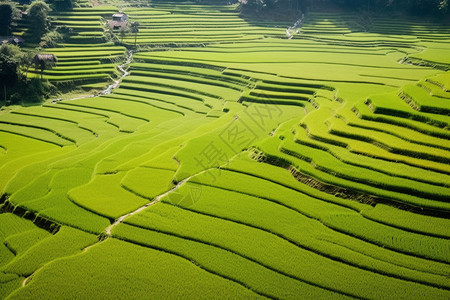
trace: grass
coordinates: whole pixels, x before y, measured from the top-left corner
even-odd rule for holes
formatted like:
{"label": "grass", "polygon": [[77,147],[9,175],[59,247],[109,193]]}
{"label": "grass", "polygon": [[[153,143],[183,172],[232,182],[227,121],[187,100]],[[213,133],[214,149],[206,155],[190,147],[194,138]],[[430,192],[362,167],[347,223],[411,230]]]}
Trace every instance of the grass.
{"label": "grass", "polygon": [[[414,259],[410,256],[406,256],[375,245],[370,246],[366,242],[353,238],[346,234],[344,228],[337,228],[337,232],[327,232],[330,228],[314,225],[317,221],[325,225],[321,220],[328,215],[341,214],[351,214],[358,217],[358,210],[365,216],[369,215],[371,207],[367,205],[354,205],[347,208],[348,203],[325,193],[312,195],[308,187],[297,182],[287,185],[288,181],[284,183],[273,182],[261,177],[254,173],[242,173],[237,171],[213,170],[207,173],[194,177],[191,182],[204,185],[205,189],[201,188],[202,193],[201,198],[196,200],[197,205],[192,208],[188,205],[183,205],[187,208],[197,210],[209,205],[216,206],[209,201],[207,195],[212,192],[219,195],[219,190],[210,189],[206,186],[219,187],[227,202],[234,198],[239,199],[234,201],[243,201],[243,199],[267,201],[267,204],[252,207],[262,207],[277,204],[269,211],[276,212],[288,209],[299,214],[295,218],[302,220],[301,224],[311,224],[312,232],[301,230],[306,236],[310,234],[314,237],[324,236],[318,240],[331,242],[334,246],[327,243],[321,247],[316,243],[311,243],[311,239],[302,239],[297,235],[287,235],[288,232],[299,232],[289,228],[283,233],[284,237],[292,236],[296,241],[301,241],[303,246],[308,246],[325,255],[332,255],[336,252],[340,252],[340,257],[344,258],[341,246],[353,251],[347,257],[347,262],[373,268],[384,273],[393,272],[392,266],[382,271],[381,261],[417,270],[439,274],[442,269],[439,263],[431,270],[429,261],[421,259]],[[408,231],[414,231],[418,226],[407,227],[405,220],[391,220],[385,224],[404,229]],[[286,173],[281,169],[268,166],[267,170],[269,170],[279,178]],[[445,221],[435,218],[434,225],[438,228],[445,228]],[[365,264],[364,261],[369,257],[378,259],[376,263]],[[222,210],[220,214],[231,212],[234,205],[229,205],[227,209]],[[409,213],[410,218],[421,219],[420,215]],[[282,229],[277,227],[270,230],[272,232],[277,232]],[[270,226],[270,222],[265,222],[265,227]],[[229,193],[229,191],[234,191],[240,195]],[[255,170],[258,163],[253,162]],[[294,226],[294,222],[290,222],[290,227]],[[377,221],[382,222],[381,216]],[[215,204],[217,196],[213,198]],[[259,222],[266,220],[262,218]],[[256,197],[253,199],[247,196]],[[238,207],[244,204],[237,204]],[[362,254],[367,256],[358,256]],[[211,175],[210,172],[216,173]]]}
{"label": "grass", "polygon": [[[56,261],[50,264],[48,268],[36,274],[32,282],[24,288],[11,295],[10,299],[34,296],[47,298],[56,295],[63,297],[70,295],[80,297],[125,296],[135,298],[148,297],[164,297],[188,295],[201,297],[205,299],[222,295],[229,295],[253,297],[258,296],[239,285],[204,271],[190,262],[176,256],[159,251],[141,247],[116,240],[108,240],[108,241],[79,255]],[[54,283],[49,287],[43,290],[41,285],[49,280]],[[62,277],[61,272],[65,273],[70,270],[70,275]],[[158,288],[162,281],[167,289]],[[125,278],[140,278],[135,281],[130,281]],[[80,286],[86,286],[86,289],[79,289]],[[136,256],[141,259],[136,261]]]}
{"label": "grass", "polygon": [[[213,246],[168,234],[143,229],[124,224],[120,224],[113,232],[116,237],[153,248],[160,249],[179,256],[191,261],[195,261],[200,267],[213,273],[251,287],[257,293],[271,297],[279,295],[286,299],[295,298],[302,294],[305,297],[343,297],[342,295],[325,290],[288,277],[266,268],[258,264],[233,253]],[[241,266],[238,272],[234,266]]]}
{"label": "grass", "polygon": [[[382,280],[383,277],[362,271],[327,259],[297,247],[281,238],[243,224],[224,220],[175,208],[171,205],[158,204],[144,214],[140,214],[132,217],[126,222],[143,227],[164,232],[173,232],[174,234],[229,250],[276,269],[285,274],[310,282],[315,282],[320,286],[348,294],[368,297],[377,295],[381,296],[385,292],[391,293],[395,290],[384,291]],[[366,276],[374,278],[373,282],[377,283],[377,288],[371,289],[354,289],[362,282],[361,278],[368,280]],[[406,282],[398,282],[401,293],[408,292],[405,287]],[[416,287],[414,294],[420,292],[421,287]],[[310,267],[317,271],[312,273],[307,271]],[[221,233],[225,230],[229,232],[226,237]],[[390,280],[390,288],[396,280]],[[340,278],[345,278],[345,282],[339,282]],[[325,270],[321,271],[324,265],[328,266]],[[427,292],[433,291],[426,288]],[[346,273],[349,276],[341,276]],[[436,288],[435,292],[440,293]],[[177,220],[176,224],[172,220]]]}
{"label": "grass", "polygon": [[[116,174],[114,175],[108,175],[98,176],[91,182],[84,186],[79,187],[70,191],[68,195],[69,198],[78,205],[88,210],[107,217],[113,219],[132,211],[147,203],[147,200],[123,189],[119,185],[125,174]],[[126,202],[122,201],[127,198]]]}
{"label": "grass", "polygon": [[[126,76],[112,94],[71,100],[73,94],[57,96],[65,100],[27,107],[3,107],[0,111],[0,193],[3,210],[14,208],[16,214],[0,213],[0,298],[84,298],[88,297],[167,298],[348,298],[449,298],[449,239],[448,230],[449,160],[448,105],[450,85],[445,54],[449,28],[414,18],[373,15],[371,26],[364,27],[354,13],[307,12],[302,26],[289,40],[285,32],[291,21],[241,18],[236,5],[169,3],[160,1],[138,7],[109,1],[111,5],[75,8],[69,12],[52,12],[53,25],[64,24],[72,29],[66,42],[44,51],[58,56],[58,64],[43,75],[58,87],[83,86],[86,95],[103,89],[122,73],[116,67],[125,60],[127,49],[136,50]],[[129,33],[113,42],[105,39],[103,22],[120,9],[140,24],[137,36]],[[167,196],[112,228],[112,236],[104,240],[106,229],[117,219],[145,205],[175,187]],[[24,219],[37,217],[62,226],[54,235]],[[27,76],[41,76],[32,67]]]}
{"label": "grass", "polygon": [[[84,248],[96,241],[96,237],[85,233],[81,231],[73,229],[69,227],[63,227],[56,235],[48,237],[41,242],[36,244],[23,253],[14,260],[2,268],[3,272],[10,273],[19,274],[24,277],[26,277],[30,275],[45,264],[57,258],[67,256],[78,253]],[[33,238],[37,238],[35,234]]]}

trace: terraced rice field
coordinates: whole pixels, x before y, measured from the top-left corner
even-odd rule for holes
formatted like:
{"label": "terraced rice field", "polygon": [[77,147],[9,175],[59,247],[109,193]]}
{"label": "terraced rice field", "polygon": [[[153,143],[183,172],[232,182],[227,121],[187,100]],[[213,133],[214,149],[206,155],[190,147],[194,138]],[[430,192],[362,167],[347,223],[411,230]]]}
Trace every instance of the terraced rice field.
{"label": "terraced rice field", "polygon": [[[105,42],[104,36],[105,26],[105,19],[110,18],[112,14],[116,12],[118,8],[111,6],[98,6],[94,8],[75,8],[71,11],[67,12],[56,12],[52,14],[53,22],[53,26],[63,28],[68,28],[70,37],[67,43],[61,44],[56,48],[46,48],[44,52],[54,54],[58,59],[57,65],[53,68],[44,71],[43,77],[56,84],[63,85],[68,83],[80,85],[87,89],[94,88],[100,88],[106,85],[113,78],[119,77],[120,73],[117,69],[117,65],[126,57],[126,48],[122,46],[116,46],[110,42]],[[29,77],[40,77],[40,70],[36,70],[31,68],[28,74]]]}
{"label": "terraced rice field", "polygon": [[[109,298],[295,298],[448,299],[450,295],[450,158],[449,125],[450,97],[449,52],[450,28],[412,19],[383,17],[375,18],[369,32],[363,32],[353,14],[308,13],[302,26],[292,39],[286,39],[286,23],[248,22],[240,18],[234,6],[178,4],[158,2],[147,8],[125,7],[130,20],[141,24],[136,40],[141,50],[133,55],[128,75],[110,95],[26,107],[13,107],[0,111],[0,240],[0,297],[9,299],[34,298]],[[106,63],[102,59],[123,56],[126,48],[102,43],[86,45],[84,38],[94,39],[100,31],[100,16],[116,10],[110,8],[85,8],[57,16],[56,21],[76,29],[72,44],[50,50],[59,57],[58,66],[44,75],[51,80],[114,74],[117,61]],[[133,34],[123,38],[128,47],[135,44]]]}

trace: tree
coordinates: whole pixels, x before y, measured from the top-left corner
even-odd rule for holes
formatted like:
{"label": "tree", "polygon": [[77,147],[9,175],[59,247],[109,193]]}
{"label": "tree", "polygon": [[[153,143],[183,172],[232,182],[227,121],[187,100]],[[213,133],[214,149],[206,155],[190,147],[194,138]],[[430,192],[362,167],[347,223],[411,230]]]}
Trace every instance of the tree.
{"label": "tree", "polygon": [[12,45],[4,44],[0,46],[0,84],[3,91],[3,97],[6,103],[7,97],[7,89],[16,85],[21,78],[20,64],[22,60],[23,54],[19,47]]}
{"label": "tree", "polygon": [[6,35],[6,36],[10,35],[11,27],[14,15],[15,5],[15,4],[7,2],[1,2],[0,5],[0,35]]}
{"label": "tree", "polygon": [[138,29],[139,23],[137,22],[132,22],[131,25],[131,32],[135,34],[135,41],[134,43],[136,48],[137,40],[137,34],[139,31],[139,27]]}
{"label": "tree", "polygon": [[47,3],[49,3],[52,9],[58,11],[62,11],[74,9],[73,8],[75,0],[48,0]]}
{"label": "tree", "polygon": [[43,71],[47,69],[51,69],[56,63],[57,62],[57,58],[52,54],[38,54],[36,55],[35,55],[32,61],[32,62],[35,66],[36,70],[38,67],[41,71],[41,81],[43,78]]}
{"label": "tree", "polygon": [[50,11],[50,7],[45,2],[41,1],[36,1],[31,4],[28,10],[28,19],[30,23],[30,27],[34,37],[36,41],[39,41],[44,34],[48,31],[49,25],[48,14]]}
{"label": "tree", "polygon": [[121,39],[121,43],[123,43],[123,40],[126,35],[126,34],[130,32],[130,26],[128,22],[127,22],[120,27],[120,31],[119,31]]}

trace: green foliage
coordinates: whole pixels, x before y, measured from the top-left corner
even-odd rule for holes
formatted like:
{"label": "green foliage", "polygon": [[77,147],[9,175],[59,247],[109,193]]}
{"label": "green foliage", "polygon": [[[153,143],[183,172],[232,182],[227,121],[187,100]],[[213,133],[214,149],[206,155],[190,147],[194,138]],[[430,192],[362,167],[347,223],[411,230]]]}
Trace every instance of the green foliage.
{"label": "green foliage", "polygon": [[195,262],[198,266],[219,276],[233,280],[251,288],[251,290],[263,295],[271,297],[280,297],[286,299],[294,299],[300,297],[306,297],[325,298],[329,297],[338,298],[346,298],[338,293],[333,293],[315,286],[289,277],[267,268],[254,261],[249,260],[236,254],[214,246],[199,242],[182,238],[171,234],[167,234],[156,231],[147,230],[125,224],[122,224],[113,230],[113,235],[118,238],[123,240],[157,249],[180,256],[190,261]]}
{"label": "green foliage", "polygon": [[[47,298],[51,297],[100,298],[104,297],[147,298],[195,297],[205,299],[235,297],[257,298],[258,295],[235,283],[204,271],[191,262],[177,256],[155,250],[134,245],[114,239],[109,239],[102,244],[91,248],[81,254],[64,259],[55,261],[45,269],[35,275],[30,283],[24,288],[11,295],[10,299],[21,299],[25,297],[32,297]],[[53,282],[49,287],[48,282]],[[128,280],[132,277],[136,280]]]}
{"label": "green foliage", "polygon": [[0,83],[2,87],[3,91],[3,100],[6,101],[7,94],[6,93],[6,87],[12,87],[22,78],[22,74],[20,70],[21,63],[23,59],[23,53],[19,47],[12,45],[4,44],[0,46]]}
{"label": "green foliage", "polygon": [[[304,11],[313,8],[321,7],[322,8],[332,7],[337,4],[337,5],[356,10],[357,9],[368,11],[381,11],[396,10],[419,15],[430,14],[434,14],[438,15],[447,14],[448,10],[448,0],[381,0],[366,0],[362,1],[358,0],[341,0],[337,1],[323,0],[297,0],[298,4],[297,8],[299,8]],[[258,11],[264,9],[269,9],[276,10],[285,6],[292,7],[291,1],[283,0],[246,0],[244,1],[240,1],[246,9]]]}
{"label": "green foliage", "polygon": [[[165,233],[171,233],[177,236],[214,246],[237,254],[259,263],[269,268],[277,269],[281,273],[306,282],[315,282],[318,286],[349,295],[353,295],[361,297],[370,297],[388,295],[398,292],[400,294],[412,292],[411,295],[434,293],[438,296],[441,292],[437,289],[424,288],[420,285],[409,284],[405,281],[398,281],[394,279],[389,279],[389,285],[384,284],[383,276],[371,272],[367,272],[324,257],[288,241],[284,235],[277,235],[265,230],[258,226],[249,226],[247,222],[233,220],[226,216],[219,216],[208,213],[197,213],[190,210],[177,208],[172,205],[158,203],[149,210],[131,217],[125,222],[141,227]],[[367,280],[377,287],[369,289],[356,287]],[[247,218],[258,218],[258,214],[246,213]],[[239,214],[246,214],[242,210]],[[226,236],[222,232],[227,232]]]}
{"label": "green foliage", "polygon": [[9,36],[11,32],[12,23],[15,16],[15,9],[16,11],[15,4],[12,2],[1,2],[0,5],[0,36]]}
{"label": "green foliage", "polygon": [[[0,112],[0,193],[21,211],[26,210],[63,226],[56,235],[9,220],[10,214],[0,214],[0,298],[7,297],[29,275],[35,273],[12,297],[102,298],[107,297],[146,298],[177,297],[235,298],[264,296],[277,299],[354,297],[361,298],[449,298],[448,196],[449,192],[448,74],[433,67],[445,68],[448,27],[415,18],[350,12],[306,12],[303,24],[288,40],[284,29],[293,22],[284,13],[280,22],[266,18],[249,22],[240,18],[235,5],[196,5],[156,1],[149,7],[124,7],[130,22],[139,22],[139,31],[123,37],[124,45],[140,47],[126,77],[112,94],[28,107],[4,107]],[[60,87],[81,85],[99,90],[120,73],[115,67],[125,58],[126,48],[104,42],[102,18],[109,18],[118,8],[97,6],[52,13],[52,26],[60,26],[59,34],[50,33],[42,38],[58,58],[58,65],[43,72],[43,77]],[[353,8],[376,10],[387,3],[383,1],[352,1]],[[21,77],[40,78],[39,70],[27,70],[24,55],[19,62]],[[298,18],[296,1],[277,2]],[[92,233],[104,239],[113,221],[120,221],[106,241],[98,241]],[[366,29],[357,20],[371,15]],[[157,204],[150,201],[170,190]],[[319,7],[327,1],[309,1]],[[273,7],[265,9],[267,15],[274,15]],[[140,208],[139,212],[123,219],[125,215]],[[396,10],[397,1],[393,1],[389,9]]]}
{"label": "green foliage", "polygon": [[97,240],[96,236],[68,227],[62,227],[56,235],[51,235],[42,241],[29,248],[25,253],[20,253],[21,255],[7,265],[3,267],[4,272],[18,274],[25,277],[30,275],[39,268],[45,264],[57,258],[68,256],[79,253],[81,251],[86,247],[96,242]]}
{"label": "green foliage", "polygon": [[34,1],[28,9],[28,19],[30,26],[33,35],[31,39],[36,42],[39,42],[41,38],[49,29],[49,25],[48,14],[51,10],[47,3],[42,1]]}
{"label": "green foliage", "polygon": [[[88,210],[107,217],[111,219],[115,219],[122,215],[131,212],[147,203],[147,199],[138,196],[121,188],[119,184],[125,174],[117,174],[113,175],[108,175],[98,176],[91,182],[85,186],[81,186],[70,191],[69,196],[71,200],[80,206]],[[126,202],[122,201],[127,198]]]}

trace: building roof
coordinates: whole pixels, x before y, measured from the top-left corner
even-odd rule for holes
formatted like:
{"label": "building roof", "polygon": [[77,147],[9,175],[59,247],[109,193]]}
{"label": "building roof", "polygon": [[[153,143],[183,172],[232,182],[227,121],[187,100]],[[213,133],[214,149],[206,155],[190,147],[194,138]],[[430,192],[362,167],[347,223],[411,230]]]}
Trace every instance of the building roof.
{"label": "building roof", "polygon": [[120,18],[127,15],[124,14],[122,13],[116,13],[112,15],[114,16],[112,17],[118,17]]}
{"label": "building roof", "polygon": [[57,59],[55,55],[53,54],[37,54],[33,59],[33,63],[35,63],[41,61],[48,61],[57,62]]}
{"label": "building roof", "polygon": [[13,37],[12,40],[16,43],[23,43],[26,41],[21,37]]}
{"label": "building roof", "polygon": [[127,24],[127,21],[121,21],[109,20],[108,23],[108,25],[112,28],[116,27],[119,28]]}

